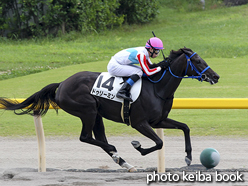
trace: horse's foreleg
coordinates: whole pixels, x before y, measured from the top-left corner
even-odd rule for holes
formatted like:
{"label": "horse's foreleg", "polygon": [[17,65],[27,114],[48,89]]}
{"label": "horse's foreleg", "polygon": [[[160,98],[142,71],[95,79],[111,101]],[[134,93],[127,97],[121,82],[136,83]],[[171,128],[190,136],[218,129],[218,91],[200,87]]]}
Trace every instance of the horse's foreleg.
{"label": "horse's foreleg", "polygon": [[175,129],[180,129],[184,132],[185,142],[185,152],[187,153],[187,157],[186,155],[185,160],[188,166],[189,164],[190,166],[192,159],[192,150],[190,136],[190,131],[189,127],[185,124],[168,118],[163,121],[155,126],[154,127],[154,128],[158,128]]}
{"label": "horse's foreleg", "polygon": [[140,143],[137,141],[132,141],[132,144],[136,150],[137,150],[142,154],[140,155],[145,155],[157,150],[161,149],[163,145],[163,142],[157,135],[151,127],[147,122],[142,122],[144,123],[139,124],[136,126],[131,126],[134,128],[142,134],[147,137],[154,141],[156,144],[156,145],[150,148],[145,148],[147,149],[142,148]]}

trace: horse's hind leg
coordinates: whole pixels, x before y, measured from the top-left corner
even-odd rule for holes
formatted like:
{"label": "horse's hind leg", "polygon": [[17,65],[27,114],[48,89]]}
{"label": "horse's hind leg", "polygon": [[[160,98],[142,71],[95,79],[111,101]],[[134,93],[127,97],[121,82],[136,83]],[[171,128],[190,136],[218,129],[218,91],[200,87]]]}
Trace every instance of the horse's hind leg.
{"label": "horse's hind leg", "polygon": [[84,142],[101,147],[106,153],[110,155],[114,161],[122,167],[127,169],[129,172],[133,172],[137,170],[133,166],[129,164],[118,155],[116,148],[112,145],[109,144],[106,137],[105,132],[104,124],[103,123],[102,118],[101,116],[97,114],[95,121],[95,125],[93,127],[93,134],[94,132],[95,139],[92,138],[92,130],[86,127],[86,123],[84,121],[82,132],[80,137],[80,141]]}
{"label": "horse's hind leg", "polygon": [[103,142],[108,143],[105,133],[105,129],[102,119],[103,118],[99,115],[97,115],[94,127],[93,128],[93,132],[96,140],[102,141]]}
{"label": "horse's hind leg", "polygon": [[[59,102],[60,109],[61,108],[70,114],[80,118],[82,122],[82,129],[80,137],[80,141],[101,147],[105,152],[111,156],[114,160],[116,162],[121,166],[126,168],[130,171],[133,171],[133,166],[125,166],[128,165],[123,159],[119,157],[116,148],[112,145],[108,144],[105,134],[104,129],[103,121],[101,116],[97,114],[97,109],[94,102],[95,100],[90,97],[87,99],[83,99],[88,101],[87,102],[79,103],[74,101],[67,97],[60,97],[58,102]],[[94,132],[95,138],[94,140],[92,136],[92,131]],[[80,110],[75,110],[75,108],[83,108]]]}
{"label": "horse's hind leg", "polygon": [[[107,143],[106,138],[104,135],[96,134],[96,139],[93,139],[92,135],[93,127],[94,129],[94,124],[92,124],[87,120],[89,119],[85,120],[81,119],[83,124],[82,133],[81,131],[80,140],[82,142],[84,142],[101,147],[103,149],[108,152],[116,152],[116,148],[114,146]],[[88,118],[91,116],[87,115],[87,119]],[[97,139],[103,139],[101,140],[95,140]]]}

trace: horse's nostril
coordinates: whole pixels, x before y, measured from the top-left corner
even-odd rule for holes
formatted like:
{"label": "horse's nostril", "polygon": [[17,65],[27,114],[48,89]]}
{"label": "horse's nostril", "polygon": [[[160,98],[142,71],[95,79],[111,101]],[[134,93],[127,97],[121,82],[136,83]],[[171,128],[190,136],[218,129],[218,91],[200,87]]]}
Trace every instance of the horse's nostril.
{"label": "horse's nostril", "polygon": [[221,77],[218,76],[214,76],[212,77],[217,80]]}

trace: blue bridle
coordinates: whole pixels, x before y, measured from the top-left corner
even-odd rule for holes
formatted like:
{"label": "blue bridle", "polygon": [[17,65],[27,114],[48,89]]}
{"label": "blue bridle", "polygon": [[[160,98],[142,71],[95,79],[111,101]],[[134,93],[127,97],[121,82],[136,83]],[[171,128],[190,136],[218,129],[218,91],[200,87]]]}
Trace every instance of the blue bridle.
{"label": "blue bridle", "polygon": [[[176,76],[176,75],[172,73],[170,66],[168,67],[169,71],[173,77],[180,78],[188,78],[197,79],[199,81],[203,81],[205,78],[202,77],[204,72],[206,72],[210,67],[211,66],[207,66],[202,72],[199,72],[198,70],[191,61],[191,58],[197,53],[195,52],[189,57],[186,53],[185,56],[187,60],[187,65],[185,73],[185,76],[181,77],[180,76]],[[187,74],[187,72],[190,65],[191,67],[192,72],[193,70],[199,75],[197,76],[193,76],[195,75],[185,77]],[[148,76],[148,78],[151,82],[156,83],[158,83],[164,76],[166,72],[166,70],[165,70],[160,79],[156,81],[151,80]]]}
{"label": "blue bridle", "polygon": [[202,81],[205,79],[203,78],[202,77],[203,73],[209,69],[210,67],[211,66],[207,66],[202,72],[199,72],[198,70],[191,61],[191,58],[197,53],[195,52],[189,57],[186,53],[185,56],[187,60],[187,65],[185,73],[186,76],[188,69],[190,65],[191,67],[192,72],[193,70],[199,75],[197,76],[193,76],[195,75],[184,77],[180,77],[173,74],[170,67],[169,66],[169,70],[171,74],[171,75],[177,78],[188,78],[197,79],[198,81]]}

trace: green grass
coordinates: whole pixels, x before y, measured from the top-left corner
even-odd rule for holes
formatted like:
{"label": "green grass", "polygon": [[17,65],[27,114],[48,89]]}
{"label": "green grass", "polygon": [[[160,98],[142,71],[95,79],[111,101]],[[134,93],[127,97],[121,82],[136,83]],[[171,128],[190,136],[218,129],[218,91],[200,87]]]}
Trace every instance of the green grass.
{"label": "green grass", "polygon": [[[118,29],[98,34],[92,33],[85,35],[73,32],[58,38],[48,38],[28,40],[19,40],[15,41],[2,38],[0,41],[0,72],[6,72],[2,75],[0,75],[0,79],[4,79],[16,77],[64,66],[105,60],[109,60],[114,53],[122,49],[135,46],[143,46],[148,39],[152,37],[151,30],[164,41],[165,49],[164,51],[167,56],[172,49],[176,50],[186,46],[200,53],[202,57],[207,58],[221,58],[248,57],[248,47],[247,43],[248,27],[247,21],[248,17],[248,5],[243,6],[217,9],[193,12],[180,12],[164,7],[160,8],[160,14],[156,20],[149,24],[143,25],[135,25],[131,26],[125,25]],[[157,62],[163,58],[160,56],[155,62]]]}
{"label": "green grass", "polygon": [[[247,97],[248,87],[247,81],[248,77],[247,71],[248,67],[248,47],[247,42],[248,28],[247,24],[248,14],[248,5],[236,7],[215,9],[188,13],[180,12],[162,7],[160,17],[151,23],[143,26],[137,25],[130,26],[126,25],[119,29],[99,34],[90,34],[83,36],[77,33],[72,33],[59,38],[15,41],[3,39],[0,40],[0,70],[10,74],[0,75],[0,97],[25,98],[38,91],[49,83],[60,82],[78,71],[106,71],[107,64],[111,56],[116,52],[124,48],[143,45],[151,35],[152,29],[164,42],[166,56],[172,48],[176,50],[185,46],[189,47],[199,54],[221,77],[219,83],[212,86],[207,83],[189,79],[183,80],[175,95],[176,98],[211,97],[236,97],[240,98]],[[191,135],[205,136],[206,135],[226,136],[247,137],[248,130],[247,110],[197,110],[189,110],[173,109],[168,117],[188,124],[191,130]],[[80,136],[82,125],[78,119],[60,110],[57,116],[54,110],[49,110],[48,114],[42,118],[46,135],[53,136]],[[31,136],[36,135],[32,116],[15,116],[13,112],[0,110],[0,136]],[[106,129],[107,135],[139,135],[135,130],[125,125],[104,120]],[[176,130],[166,130],[165,135],[182,135],[182,131]],[[152,61],[157,62],[162,59],[161,54],[158,59]]]}

